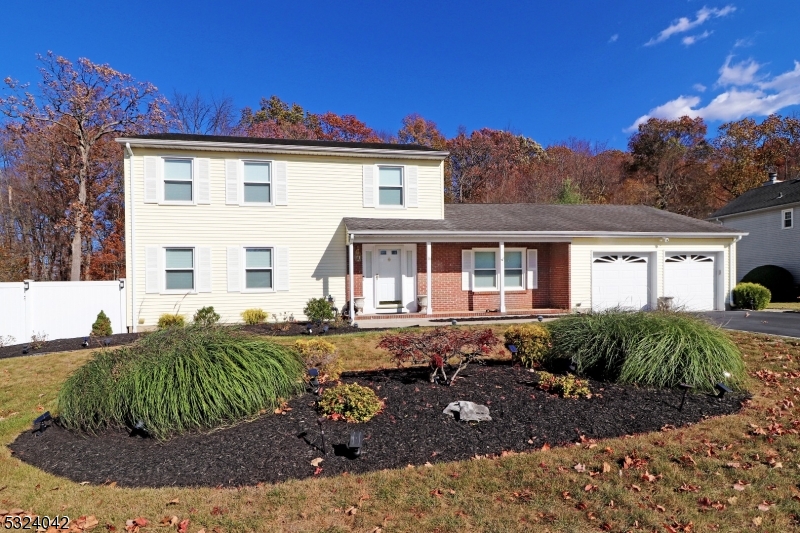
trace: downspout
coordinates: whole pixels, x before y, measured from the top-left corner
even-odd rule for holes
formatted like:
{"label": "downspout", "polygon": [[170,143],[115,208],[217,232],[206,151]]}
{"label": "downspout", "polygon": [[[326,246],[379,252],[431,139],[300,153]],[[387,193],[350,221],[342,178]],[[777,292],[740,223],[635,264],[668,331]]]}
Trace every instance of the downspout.
{"label": "downspout", "polygon": [[131,148],[130,143],[125,143],[125,149],[128,154],[129,158],[128,166],[129,170],[128,175],[130,185],[129,192],[130,222],[131,231],[130,236],[131,253],[130,262],[132,272],[125,275],[129,278],[131,296],[130,301],[131,332],[136,332],[137,326],[135,311],[136,272],[135,261],[136,254],[135,249],[134,201],[133,190],[133,175],[132,161],[134,155]]}

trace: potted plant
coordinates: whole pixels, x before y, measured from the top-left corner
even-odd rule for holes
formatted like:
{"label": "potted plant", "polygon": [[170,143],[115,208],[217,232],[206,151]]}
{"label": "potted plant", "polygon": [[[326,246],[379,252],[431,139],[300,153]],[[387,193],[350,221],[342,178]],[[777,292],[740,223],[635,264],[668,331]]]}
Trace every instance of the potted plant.
{"label": "potted plant", "polygon": [[354,305],[356,314],[362,314],[364,309],[365,298],[362,296],[356,296],[354,299]]}
{"label": "potted plant", "polygon": [[426,295],[418,295],[417,298],[418,308],[418,312],[423,313],[427,311],[428,303],[428,296]]}

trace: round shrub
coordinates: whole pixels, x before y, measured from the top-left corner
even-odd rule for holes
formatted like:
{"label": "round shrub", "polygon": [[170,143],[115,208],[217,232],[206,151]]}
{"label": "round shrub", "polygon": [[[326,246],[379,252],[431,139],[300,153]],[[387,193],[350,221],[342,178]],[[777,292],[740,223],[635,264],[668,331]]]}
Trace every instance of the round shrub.
{"label": "round shrub", "polygon": [[512,355],[512,362],[519,363],[528,368],[538,366],[550,348],[550,333],[546,328],[538,324],[528,324],[511,325],[504,333],[505,340],[507,344],[513,344],[517,349],[516,355]]}
{"label": "round shrub", "polygon": [[349,422],[366,422],[375,416],[383,407],[383,403],[372,389],[355,384],[346,384],[323,390],[318,405],[323,414],[335,419],[341,418]]}
{"label": "round shrub", "polygon": [[733,296],[733,305],[738,308],[743,309],[751,309],[758,310],[766,308],[771,300],[771,291],[762,285],[756,283],[740,282],[734,288],[732,292]]}
{"label": "round shrub", "polygon": [[311,339],[307,340],[297,340],[294,346],[305,363],[306,369],[315,368],[319,369],[319,376],[318,380],[322,383],[339,380],[338,379],[342,371],[342,365],[336,352],[336,346],[329,342],[322,339]]}
{"label": "round shrub", "polygon": [[741,282],[756,283],[765,287],[770,290],[772,302],[792,302],[796,301],[797,292],[793,276],[787,269],[773,265],[764,265],[755,268],[749,272],[742,278]]}
{"label": "round shrub", "polygon": [[179,327],[181,328],[185,326],[185,319],[183,315],[175,314],[162,314],[159,318],[157,325],[158,329],[162,329]]}
{"label": "round shrub", "polygon": [[578,398],[580,397],[591,398],[591,391],[585,380],[582,380],[572,375],[556,376],[547,372],[539,371],[538,374],[539,381],[538,386],[541,390],[555,394],[565,398]]}
{"label": "round shrub", "polygon": [[199,325],[206,326],[211,326],[219,322],[220,318],[220,314],[216,313],[213,306],[208,306],[200,308],[196,311],[193,317],[193,322]]}
{"label": "round shrub", "polygon": [[266,312],[259,308],[255,308],[251,309],[248,309],[242,312],[241,315],[244,322],[248,325],[254,325],[262,323],[266,320],[267,316]]}
{"label": "round shrub", "polygon": [[333,306],[324,298],[318,298],[314,299],[309,299],[303,310],[303,312],[310,321],[317,322],[321,322],[325,320],[332,320],[334,317]]}
{"label": "round shrub", "polygon": [[265,409],[271,411],[288,398],[302,390],[303,365],[293,350],[268,341],[245,335],[230,328],[190,326],[186,328],[167,328],[144,336],[135,343],[118,349],[95,352],[92,359],[69,377],[58,395],[58,410],[61,423],[69,429],[93,432],[109,427],[131,427],[141,421],[149,434],[161,439],[189,430],[213,428],[233,423],[258,414]]}
{"label": "round shrub", "polygon": [[102,309],[97,316],[96,321],[92,324],[91,335],[94,336],[108,336],[112,335],[112,327],[110,319],[104,312]]}
{"label": "round shrub", "polygon": [[660,388],[673,387],[683,382],[693,386],[698,390],[713,391],[714,383],[723,382],[734,389],[743,387],[746,379],[744,362],[739,349],[722,329],[697,316],[678,312],[633,312],[610,311],[569,316],[548,323],[553,345],[545,363],[551,363],[560,358],[571,358],[575,361],[578,373],[588,375],[599,379]]}

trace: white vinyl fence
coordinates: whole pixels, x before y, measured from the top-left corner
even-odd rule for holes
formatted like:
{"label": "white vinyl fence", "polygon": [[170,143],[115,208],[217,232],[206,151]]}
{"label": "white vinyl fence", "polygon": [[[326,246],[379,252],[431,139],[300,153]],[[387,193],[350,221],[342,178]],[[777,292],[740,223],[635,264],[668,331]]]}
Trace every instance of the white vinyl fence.
{"label": "white vinyl fence", "polygon": [[[46,335],[48,340],[88,336],[99,311],[104,311],[111,321],[113,333],[126,333],[126,292],[124,288],[125,280],[110,281],[48,282],[37,282],[31,281],[7,283],[0,283],[0,339],[6,344],[17,344],[29,342],[33,335],[41,336]],[[11,343],[9,337],[14,337]]]}

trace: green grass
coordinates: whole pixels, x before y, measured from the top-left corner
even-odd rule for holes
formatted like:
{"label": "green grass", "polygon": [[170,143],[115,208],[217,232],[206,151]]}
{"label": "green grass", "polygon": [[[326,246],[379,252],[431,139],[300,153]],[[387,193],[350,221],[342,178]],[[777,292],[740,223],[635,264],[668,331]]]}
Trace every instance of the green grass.
{"label": "green grass", "polygon": [[727,335],[718,327],[694,315],[672,312],[631,312],[609,311],[566,317],[548,324],[551,334],[553,347],[549,358],[570,357],[575,359],[580,373],[607,380],[663,388],[687,382],[698,390],[712,391],[715,383],[723,381],[733,388],[742,388],[745,378],[745,368],[740,351]]}
{"label": "green grass", "polygon": [[767,309],[776,309],[796,311],[800,311],[800,301],[798,302],[771,302],[767,305]]}
{"label": "green grass", "polygon": [[94,432],[107,426],[129,426],[141,420],[152,435],[162,439],[187,430],[212,428],[231,423],[256,415],[264,409],[274,409],[280,402],[301,390],[302,363],[292,350],[263,339],[245,336],[230,328],[212,327],[191,327],[187,328],[170,328],[149,334],[131,346],[95,352],[92,360],[74,373],[63,386],[58,398],[58,411],[62,424],[71,429]]}

